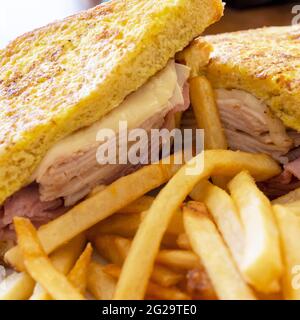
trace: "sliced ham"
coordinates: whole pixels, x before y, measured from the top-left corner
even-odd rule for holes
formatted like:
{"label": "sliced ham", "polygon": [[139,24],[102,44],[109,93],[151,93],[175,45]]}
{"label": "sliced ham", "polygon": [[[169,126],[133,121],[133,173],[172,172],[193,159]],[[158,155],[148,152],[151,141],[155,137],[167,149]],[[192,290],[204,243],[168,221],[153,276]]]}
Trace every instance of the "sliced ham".
{"label": "sliced ham", "polygon": [[289,172],[293,175],[298,179],[300,180],[300,158],[297,159],[291,162],[284,166],[285,170]]}
{"label": "sliced ham", "polygon": [[283,163],[288,160],[284,157],[294,145],[293,139],[289,136],[283,123],[276,117],[272,115],[267,105],[262,101],[250,94],[240,90],[236,90],[216,89],[217,102],[220,112],[221,119],[224,126],[230,148],[234,150],[239,150],[249,152],[260,152],[268,154]]}
{"label": "sliced ham", "polygon": [[[141,161],[135,165],[126,164],[100,165],[96,160],[97,149],[102,145],[96,141],[92,143],[85,143],[84,137],[74,134],[80,140],[78,144],[73,143],[72,138],[68,140],[71,144],[70,149],[76,151],[67,153],[62,156],[55,157],[57,149],[45,160],[47,167],[39,168],[32,178],[32,183],[9,198],[0,209],[0,240],[10,240],[15,238],[13,220],[14,216],[28,217],[38,227],[54,219],[65,212],[71,207],[90,193],[93,188],[99,185],[107,185],[121,177],[129,174],[148,162],[148,155],[158,154],[162,144],[152,145],[152,151],[150,145],[144,149],[145,153],[140,155]],[[189,71],[187,67],[170,62],[165,70],[175,69],[175,89],[168,99],[166,104],[160,106],[159,110],[148,117],[143,123],[139,123],[138,128],[144,128],[149,134],[151,129],[158,129],[167,128],[172,131],[175,123],[174,119],[175,113],[187,110],[190,104],[188,83]],[[156,79],[149,83],[154,91],[154,98],[159,102],[162,97],[168,93],[166,89],[156,97],[157,84],[163,84],[164,79],[168,81],[167,72],[161,71],[161,78]],[[95,140],[93,129],[88,129],[87,134]],[[128,132],[119,132],[120,140]],[[111,138],[108,143],[115,143],[115,139]],[[140,102],[141,95],[137,94],[137,101]],[[126,114],[122,108],[121,117]]]}
{"label": "sliced ham", "polygon": [[42,202],[40,199],[38,187],[35,183],[29,186],[24,188],[16,193],[5,202],[2,210],[0,222],[0,230],[2,230],[2,234],[1,239],[10,239],[14,237],[13,226],[13,218],[16,216],[31,218],[30,219],[37,227],[57,217],[66,212],[66,208],[63,205],[63,199],[57,199],[53,201],[47,202]]}

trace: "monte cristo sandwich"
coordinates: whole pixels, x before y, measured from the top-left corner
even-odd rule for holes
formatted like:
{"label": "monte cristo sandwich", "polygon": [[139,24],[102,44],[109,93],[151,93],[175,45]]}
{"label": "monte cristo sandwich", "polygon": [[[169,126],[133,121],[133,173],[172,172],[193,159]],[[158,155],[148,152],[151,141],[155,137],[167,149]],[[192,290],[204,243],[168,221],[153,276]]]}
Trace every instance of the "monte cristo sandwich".
{"label": "monte cristo sandwich", "polygon": [[208,64],[199,72],[207,77],[213,87],[220,116],[228,143],[229,149],[258,153],[267,153],[284,165],[285,171],[281,176],[267,183],[265,192],[274,197],[281,195],[300,186],[300,110],[299,106],[300,96],[300,26],[288,26],[286,27],[271,27],[203,37],[196,40],[189,48],[191,65],[195,65],[198,57],[202,61],[201,55],[197,48],[200,43],[206,42],[206,46],[211,48],[211,57]]}
{"label": "monte cristo sandwich", "polygon": [[188,84],[189,68],[174,62],[173,58],[207,27],[218,20],[223,15],[223,3],[218,0],[159,0],[154,2],[143,0],[114,0],[28,33],[11,42],[0,54],[0,242],[15,238],[12,224],[14,216],[27,216],[38,226],[53,219],[86,197],[95,186],[109,184],[122,176],[135,170],[135,166],[125,165],[100,165],[95,158],[99,143],[96,139],[97,132],[102,128],[117,130],[119,121],[127,121],[129,129],[140,128],[147,130],[172,126],[175,114],[186,109],[189,105]]}

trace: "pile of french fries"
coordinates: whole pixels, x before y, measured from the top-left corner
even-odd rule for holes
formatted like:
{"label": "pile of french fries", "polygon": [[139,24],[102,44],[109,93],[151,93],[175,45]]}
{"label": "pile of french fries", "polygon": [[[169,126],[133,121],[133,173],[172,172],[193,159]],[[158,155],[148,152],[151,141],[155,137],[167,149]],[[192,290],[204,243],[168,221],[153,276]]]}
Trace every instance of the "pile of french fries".
{"label": "pile of french fries", "polygon": [[[279,299],[300,299],[300,284],[298,280],[300,272],[300,190],[295,191],[272,202],[258,189],[256,182],[267,180],[281,173],[281,167],[267,155],[228,151],[227,145],[209,82],[203,77],[196,77],[191,80],[191,100],[199,127],[204,128],[209,138],[206,142],[206,150],[183,166],[177,165],[170,159],[170,164],[163,163],[153,164],[118,180],[111,185],[94,191],[87,199],[62,216],[36,230],[28,219],[15,218],[14,223],[17,236],[17,246],[7,252],[5,257],[7,264],[15,270],[0,285],[0,300],[81,300],[86,299],[113,300],[136,300],[147,299],[170,300],[212,299],[233,300]],[[197,161],[204,161],[202,170],[193,175],[186,175],[186,169],[194,167]],[[148,196],[149,192],[165,184],[156,197]]]}

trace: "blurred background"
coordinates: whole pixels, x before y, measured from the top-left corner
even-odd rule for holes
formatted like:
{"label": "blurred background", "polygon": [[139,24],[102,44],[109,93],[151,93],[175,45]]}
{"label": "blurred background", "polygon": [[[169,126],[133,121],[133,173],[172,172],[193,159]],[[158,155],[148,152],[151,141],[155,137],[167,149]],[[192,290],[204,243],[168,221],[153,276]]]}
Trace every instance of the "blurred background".
{"label": "blurred background", "polygon": [[[33,29],[44,25],[54,20],[59,19],[77,12],[84,9],[100,4],[101,0],[5,0],[0,0],[0,48],[6,46],[9,41],[22,34]],[[218,23],[211,27],[206,33],[217,33],[233,31],[257,27],[273,25],[286,25],[291,24],[293,17],[300,12],[300,5],[298,10],[293,6],[298,2],[285,0],[228,0],[224,18]],[[294,7],[294,13],[291,11]]]}

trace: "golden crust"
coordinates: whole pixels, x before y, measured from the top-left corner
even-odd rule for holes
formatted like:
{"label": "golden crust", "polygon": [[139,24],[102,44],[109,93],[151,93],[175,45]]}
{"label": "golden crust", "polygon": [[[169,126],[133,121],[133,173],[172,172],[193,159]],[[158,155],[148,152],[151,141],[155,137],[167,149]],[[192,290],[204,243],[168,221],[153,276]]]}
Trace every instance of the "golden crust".
{"label": "golden crust", "polygon": [[277,116],[282,119],[286,126],[300,130],[300,110],[299,106],[300,96],[300,25],[295,26],[281,27],[272,27],[204,37],[214,48],[209,65],[206,68],[206,74],[216,88],[235,88],[247,91],[266,102]]}
{"label": "golden crust", "polygon": [[28,182],[33,172],[48,149],[61,138],[98,120],[121,103],[124,98],[143,84],[152,76],[166,65],[167,61],[186,46],[208,26],[219,19],[223,12],[222,0],[159,0],[154,2],[146,0],[114,0],[89,10],[54,23],[19,37],[0,53],[0,204],[8,197]]}

